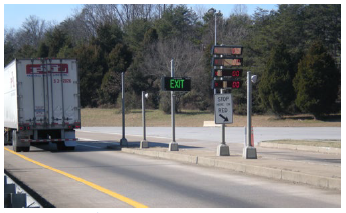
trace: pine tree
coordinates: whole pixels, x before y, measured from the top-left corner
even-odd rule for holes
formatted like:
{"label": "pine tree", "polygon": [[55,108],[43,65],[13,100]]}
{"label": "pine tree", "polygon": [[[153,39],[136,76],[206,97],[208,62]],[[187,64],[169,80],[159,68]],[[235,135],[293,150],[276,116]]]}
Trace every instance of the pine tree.
{"label": "pine tree", "polygon": [[317,118],[324,114],[328,114],[331,113],[338,95],[338,87],[341,77],[340,73],[336,67],[335,62],[331,55],[327,51],[321,42],[317,41],[312,44],[307,54],[303,58],[298,65],[298,72],[294,80],[294,85],[297,95],[295,102],[298,107],[304,112],[311,113]]}
{"label": "pine tree", "polygon": [[265,108],[272,110],[276,115],[280,116],[287,112],[289,107],[294,100],[294,91],[292,83],[292,65],[290,56],[288,52],[284,43],[281,43],[274,48],[273,48],[265,70],[261,78],[261,81],[259,85],[259,93],[261,101]]}

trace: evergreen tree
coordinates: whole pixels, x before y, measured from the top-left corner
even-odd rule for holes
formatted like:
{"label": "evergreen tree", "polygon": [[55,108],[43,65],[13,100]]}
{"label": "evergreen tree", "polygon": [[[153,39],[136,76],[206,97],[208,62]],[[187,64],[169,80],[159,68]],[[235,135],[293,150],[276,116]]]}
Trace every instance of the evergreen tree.
{"label": "evergreen tree", "polygon": [[120,43],[118,43],[113,49],[108,56],[108,71],[103,77],[101,86],[98,91],[99,97],[98,103],[102,105],[115,105],[118,96],[121,90],[121,72],[126,72],[132,60],[132,53],[127,46]]}
{"label": "evergreen tree", "polygon": [[49,47],[49,51],[48,56],[51,57],[56,57],[60,50],[62,48],[66,45],[70,45],[70,43],[67,35],[64,31],[57,27],[52,31],[53,32],[47,34],[47,46]]}
{"label": "evergreen tree", "polygon": [[36,50],[33,46],[29,45],[24,45],[16,52],[15,57],[16,58],[32,58],[36,57]]}
{"label": "evergreen tree", "polygon": [[5,42],[4,47],[4,64],[5,66],[13,60],[14,60],[14,56],[15,50],[13,44],[10,42]]}
{"label": "evergreen tree", "polygon": [[45,42],[41,42],[38,48],[37,57],[41,58],[48,57],[49,53],[49,47],[47,46]]}
{"label": "evergreen tree", "polygon": [[97,107],[99,97],[97,92],[102,82],[103,75],[104,69],[103,64],[100,63],[101,59],[103,56],[101,53],[100,47],[93,45],[80,45],[75,50],[75,55],[78,61],[79,74],[80,78],[81,102],[82,107]]}
{"label": "evergreen tree", "polygon": [[262,103],[265,107],[270,109],[276,114],[280,116],[283,114],[288,112],[288,108],[294,100],[294,90],[292,84],[292,80],[291,76],[292,70],[292,65],[290,56],[288,52],[284,43],[280,43],[277,47],[273,48],[265,70],[261,78],[261,81],[259,87],[259,92]]}
{"label": "evergreen tree", "polygon": [[336,67],[335,61],[325,48],[321,42],[317,41],[312,44],[308,52],[298,65],[298,72],[294,80],[294,85],[297,95],[295,102],[298,107],[304,112],[311,113],[317,118],[324,114],[331,113],[338,95],[338,87],[341,77],[340,73]]}

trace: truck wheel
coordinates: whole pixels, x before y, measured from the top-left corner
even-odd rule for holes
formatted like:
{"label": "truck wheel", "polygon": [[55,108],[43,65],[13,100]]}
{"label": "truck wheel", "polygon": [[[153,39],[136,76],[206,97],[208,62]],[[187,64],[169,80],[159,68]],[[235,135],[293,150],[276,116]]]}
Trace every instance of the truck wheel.
{"label": "truck wheel", "polygon": [[5,147],[7,145],[12,145],[11,132],[9,130],[5,130],[4,135],[4,140],[5,144],[4,142]]}
{"label": "truck wheel", "polygon": [[71,151],[75,150],[75,147],[74,146],[70,147],[65,146],[65,150],[67,150]]}
{"label": "truck wheel", "polygon": [[21,151],[25,152],[29,152],[30,150],[30,146],[28,147],[21,147]]}
{"label": "truck wheel", "polygon": [[30,148],[30,144],[26,143],[20,142],[20,138],[19,133],[15,130],[13,130],[12,133],[12,141],[13,149],[15,152],[19,152],[23,151],[25,152],[29,152]]}
{"label": "truck wheel", "polygon": [[21,147],[13,146],[13,151],[17,152],[21,152],[22,148],[21,150]]}
{"label": "truck wheel", "polygon": [[17,132],[18,131],[14,130],[12,132],[12,141],[13,149],[15,152],[19,152],[21,151],[21,147],[18,146],[18,137]]}
{"label": "truck wheel", "polygon": [[57,149],[59,151],[63,151],[64,149],[64,144],[60,142],[61,143],[56,143]]}
{"label": "truck wheel", "polygon": [[70,150],[71,151],[75,149],[75,147],[73,146],[67,146],[63,143],[65,142],[59,142],[61,143],[56,143],[58,151],[65,151]]}

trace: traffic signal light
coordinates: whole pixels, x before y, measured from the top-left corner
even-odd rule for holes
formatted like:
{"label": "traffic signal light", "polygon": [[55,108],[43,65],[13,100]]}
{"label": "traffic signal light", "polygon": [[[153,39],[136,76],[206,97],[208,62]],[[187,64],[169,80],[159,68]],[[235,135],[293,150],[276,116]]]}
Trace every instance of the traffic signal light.
{"label": "traffic signal light", "polygon": [[242,58],[243,50],[243,46],[214,46],[212,50],[213,55],[212,64],[212,75],[213,79],[212,86],[213,89],[236,89],[240,88],[242,84],[242,80],[236,79],[241,77],[243,73],[243,56]]}
{"label": "traffic signal light", "polygon": [[243,69],[214,69],[213,76],[214,77],[231,77],[236,78],[241,77],[243,73]]}

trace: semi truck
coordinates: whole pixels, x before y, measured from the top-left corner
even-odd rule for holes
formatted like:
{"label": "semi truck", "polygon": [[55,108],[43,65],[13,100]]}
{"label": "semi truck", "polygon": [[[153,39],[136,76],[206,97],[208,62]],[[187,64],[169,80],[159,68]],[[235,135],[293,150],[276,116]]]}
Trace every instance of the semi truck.
{"label": "semi truck", "polygon": [[27,152],[30,150],[30,145],[36,144],[51,143],[56,144],[58,150],[74,150],[77,143],[75,135],[75,129],[81,129],[80,85],[79,80],[77,62],[75,59],[46,59],[15,59],[5,67],[4,76],[4,139],[5,145],[12,145],[14,151],[18,152],[22,151]]}

